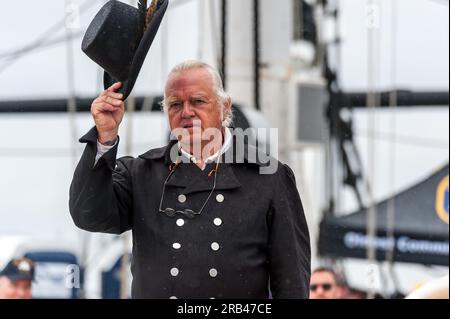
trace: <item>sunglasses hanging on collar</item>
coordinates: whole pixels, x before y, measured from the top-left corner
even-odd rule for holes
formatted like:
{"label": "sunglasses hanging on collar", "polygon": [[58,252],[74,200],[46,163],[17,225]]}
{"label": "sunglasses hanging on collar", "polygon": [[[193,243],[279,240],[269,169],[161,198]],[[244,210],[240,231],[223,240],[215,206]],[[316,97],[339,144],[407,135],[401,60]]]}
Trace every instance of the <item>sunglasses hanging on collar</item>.
{"label": "sunglasses hanging on collar", "polygon": [[217,174],[221,157],[219,156],[214,169],[213,169],[208,173],[208,177],[214,176],[213,188],[212,189],[201,208],[198,212],[191,209],[176,210],[172,208],[168,207],[163,209],[163,205],[165,192],[167,184],[170,179],[181,162],[178,157],[175,163],[171,163],[169,167],[170,172],[164,183],[161,199],[160,201],[159,212],[162,213],[171,218],[175,217],[176,215],[180,215],[192,219],[201,214],[210,199],[216,188]]}

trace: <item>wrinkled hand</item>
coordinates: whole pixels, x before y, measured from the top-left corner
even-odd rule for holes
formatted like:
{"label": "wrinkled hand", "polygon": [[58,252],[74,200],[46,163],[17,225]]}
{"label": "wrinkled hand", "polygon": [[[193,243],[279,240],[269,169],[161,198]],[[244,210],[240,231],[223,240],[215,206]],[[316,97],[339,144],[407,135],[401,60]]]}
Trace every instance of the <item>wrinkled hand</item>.
{"label": "wrinkled hand", "polygon": [[123,118],[125,112],[123,99],[123,94],[115,92],[123,85],[119,82],[117,82],[100,94],[93,102],[91,106],[91,111],[98,133],[98,139],[100,143],[105,143],[109,141],[113,141],[117,139],[119,126]]}

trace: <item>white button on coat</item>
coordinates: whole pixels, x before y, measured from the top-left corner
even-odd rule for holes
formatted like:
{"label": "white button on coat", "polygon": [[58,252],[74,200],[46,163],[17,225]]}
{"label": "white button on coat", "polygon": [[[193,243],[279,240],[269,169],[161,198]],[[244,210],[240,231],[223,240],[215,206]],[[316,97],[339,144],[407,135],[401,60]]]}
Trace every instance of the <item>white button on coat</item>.
{"label": "white button on coat", "polygon": [[215,218],[213,222],[215,226],[221,226],[222,224],[222,219],[220,218]]}
{"label": "white button on coat", "polygon": [[211,245],[211,249],[214,251],[218,251],[220,249],[220,245],[216,242],[213,242]]}
{"label": "white button on coat", "polygon": [[177,220],[176,222],[177,226],[181,227],[184,226],[185,222],[184,219],[180,219],[182,218],[178,219]]}
{"label": "white button on coat", "polygon": [[179,274],[179,269],[177,268],[173,268],[170,270],[170,274],[174,277],[178,276]]}
{"label": "white button on coat", "polygon": [[216,201],[220,203],[221,203],[223,202],[225,198],[224,195],[220,194],[219,193],[216,197]]}
{"label": "white button on coat", "polygon": [[187,199],[188,198],[184,195],[182,194],[178,196],[178,199],[179,203],[185,203]]}
{"label": "white button on coat", "polygon": [[219,272],[215,269],[213,268],[209,270],[209,275],[213,278],[217,277],[218,273]]}
{"label": "white button on coat", "polygon": [[173,246],[173,248],[177,250],[181,248],[181,244],[179,243],[174,243]]}

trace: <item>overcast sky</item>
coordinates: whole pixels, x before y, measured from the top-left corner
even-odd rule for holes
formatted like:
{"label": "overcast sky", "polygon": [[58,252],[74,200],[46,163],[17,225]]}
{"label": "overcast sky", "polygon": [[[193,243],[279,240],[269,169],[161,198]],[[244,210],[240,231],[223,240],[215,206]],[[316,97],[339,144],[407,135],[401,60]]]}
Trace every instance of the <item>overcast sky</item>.
{"label": "overcast sky", "polygon": [[[377,83],[383,88],[392,84],[406,88],[431,89],[448,89],[449,73],[449,40],[448,7],[443,0],[381,0],[378,8],[380,20],[380,54]],[[63,41],[60,45],[40,49],[8,63],[6,70],[4,54],[31,44],[53,26],[64,20],[65,0],[18,1],[0,0],[2,7],[0,14],[0,100],[43,97],[65,97],[68,91],[67,46]],[[199,43],[198,2],[207,0],[172,0],[169,12],[164,21],[164,26],[158,34],[156,41],[152,47],[138,81],[135,93],[160,93],[167,68],[183,60],[191,58],[199,58]],[[365,89],[367,84],[367,30],[366,26],[368,14],[366,1],[358,0],[341,0],[342,69],[340,74],[343,87],[351,89]],[[94,95],[99,89],[100,72],[94,63],[80,51],[81,36],[72,43],[72,51],[74,55],[75,81],[75,90],[77,95]],[[73,0],[82,7],[87,3],[91,8],[80,12],[80,29],[74,32],[83,32],[105,0]],[[395,54],[395,79],[391,71],[393,30],[397,30]],[[60,24],[56,31],[47,38],[62,37],[65,33],[64,25]],[[395,23],[393,28],[393,18],[392,5],[395,1],[396,6]],[[166,60],[161,59],[163,52],[167,56]]]}

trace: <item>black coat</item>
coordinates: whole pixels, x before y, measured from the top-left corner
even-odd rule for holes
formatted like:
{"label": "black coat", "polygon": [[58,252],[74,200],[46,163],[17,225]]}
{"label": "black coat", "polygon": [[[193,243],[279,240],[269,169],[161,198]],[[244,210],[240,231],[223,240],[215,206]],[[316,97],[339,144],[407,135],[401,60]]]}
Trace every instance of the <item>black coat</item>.
{"label": "black coat", "polygon": [[[310,245],[308,229],[293,173],[289,167],[280,163],[274,175],[260,175],[259,168],[265,164],[258,160],[250,162],[247,155],[244,163],[224,163],[219,166],[216,189],[201,214],[192,220],[179,215],[172,218],[158,211],[164,182],[168,176],[170,163],[169,146],[152,150],[136,158],[126,157],[116,160],[117,146],[105,154],[94,167],[97,133],[95,128],[79,140],[87,145],[75,172],[70,191],[70,213],[77,226],[87,231],[119,234],[131,229],[133,234],[132,264],[131,268],[133,276],[132,298],[268,298],[270,290],[274,298],[308,298],[310,273]],[[195,164],[185,163],[178,167],[167,184],[163,208],[200,210],[212,188],[214,178],[207,175],[214,166],[210,163],[203,172]],[[179,199],[180,194],[185,195],[185,202]],[[234,143],[241,137],[233,135]]]}

